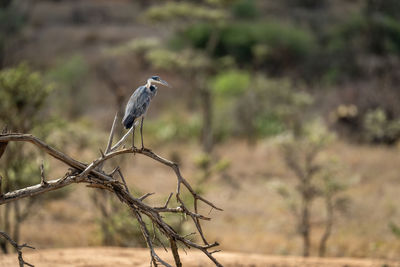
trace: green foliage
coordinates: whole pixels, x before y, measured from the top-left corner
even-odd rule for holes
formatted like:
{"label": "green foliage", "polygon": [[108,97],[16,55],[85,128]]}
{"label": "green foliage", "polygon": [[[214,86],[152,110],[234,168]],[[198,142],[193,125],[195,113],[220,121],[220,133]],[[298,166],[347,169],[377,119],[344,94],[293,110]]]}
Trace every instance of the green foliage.
{"label": "green foliage", "polygon": [[263,112],[265,113],[261,114],[254,119],[255,122],[255,126],[257,130],[257,134],[262,137],[267,136],[274,136],[284,132],[285,128],[285,125],[281,118],[275,114],[267,112]]}
{"label": "green foliage", "polygon": [[334,27],[334,29],[330,35],[327,47],[328,51],[336,56],[340,55],[345,56],[351,52],[359,54],[362,53],[390,54],[400,54],[400,22],[393,17],[381,14],[380,15],[372,13],[370,14],[356,14],[352,16],[346,21]]}
{"label": "green foliage", "polygon": [[37,72],[32,71],[26,64],[21,64],[14,68],[5,69],[0,72],[0,121],[14,131],[21,131],[25,132],[31,130],[36,123],[40,123],[44,119],[40,114],[41,110],[44,106],[46,99],[51,92],[53,88],[45,83],[41,75]]}
{"label": "green foliage", "polygon": [[[260,75],[250,75],[248,72],[235,69],[221,73],[212,80],[211,85],[215,97],[214,101],[215,119],[214,127],[217,140],[221,141],[225,138],[234,135],[244,135],[248,137],[250,142],[253,138],[275,135],[281,133],[286,130],[295,128],[302,124],[306,117],[307,110],[313,102],[313,98],[308,94],[303,91],[297,91],[293,89],[291,84],[287,81],[267,79]],[[225,118],[233,118],[228,120]]]}
{"label": "green foliage", "polygon": [[207,7],[200,5],[192,3],[186,2],[168,2],[163,5],[153,6],[146,10],[145,17],[151,21],[158,22],[187,19],[188,20],[198,19],[209,20],[217,20],[226,18],[227,14],[222,10],[214,8]]}
{"label": "green foliage", "polygon": [[[313,98],[307,93],[303,91],[296,91],[288,81],[282,80],[269,80],[259,76],[253,79],[256,92],[256,96],[254,98],[259,102],[260,110],[257,112],[255,117],[257,124],[261,128],[267,129],[272,127],[274,133],[280,132],[285,129],[288,130],[294,130],[306,120],[307,114],[307,110],[313,102]],[[267,119],[271,119],[271,121],[263,120],[263,118]]]}
{"label": "green foliage", "polygon": [[258,59],[259,56],[263,56],[266,61],[295,63],[302,60],[313,52],[317,45],[314,36],[309,32],[303,29],[287,24],[281,24],[269,22],[259,22],[255,23],[241,22],[227,23],[217,26],[205,23],[190,26],[181,34],[193,47],[205,49],[211,37],[213,31],[218,31],[219,36],[214,55],[217,57],[229,55],[233,56],[238,62],[245,63],[250,63]]}
{"label": "green foliage", "polygon": [[233,4],[232,9],[232,13],[233,13],[235,17],[243,19],[254,19],[258,17],[259,16],[259,12],[256,5],[255,0],[238,0]]}
{"label": "green foliage", "polygon": [[309,55],[316,46],[316,41],[313,35],[308,31],[291,25],[280,23],[263,23],[256,26],[254,34],[258,36],[258,43],[262,43],[267,45],[271,49],[275,51],[280,52],[284,51],[294,58],[300,58]]}
{"label": "green foliage", "polygon": [[209,23],[204,22],[200,22],[193,25],[184,30],[182,34],[181,34],[183,38],[189,40],[192,46],[196,48],[204,48],[207,46],[211,33],[213,29],[213,25]]}
{"label": "green foliage", "polygon": [[392,221],[390,224],[389,222],[389,227],[392,232],[396,237],[400,239],[400,227],[394,223]]}
{"label": "green foliage", "polygon": [[201,118],[195,115],[184,118],[176,113],[172,112],[158,119],[154,120],[147,120],[145,129],[147,136],[148,136],[157,143],[164,143],[174,141],[186,141],[195,139],[199,138],[201,130]]}
{"label": "green foliage", "polygon": [[15,151],[20,150],[22,147],[15,144],[10,144],[7,148],[7,157],[4,162],[7,163],[4,174],[7,180],[5,183],[7,190],[16,190],[22,187],[28,186],[35,182],[40,182],[40,172],[37,160],[33,160],[31,159],[37,157],[37,153],[32,150],[27,150],[20,153],[16,153]]}
{"label": "green foliage", "polygon": [[212,64],[207,57],[203,53],[196,51],[188,49],[183,51],[176,52],[163,48],[155,49],[147,52],[145,56],[147,60],[153,64],[155,68],[172,70],[173,69],[178,70],[188,70],[186,71],[200,70],[208,67]]}
{"label": "green foliage", "polygon": [[107,50],[108,54],[116,56],[121,55],[125,55],[129,53],[133,53],[140,54],[145,53],[149,51],[160,47],[160,40],[156,38],[152,37],[148,37],[150,38],[136,38],[121,45],[113,47]]}
{"label": "green foliage", "polygon": [[217,95],[224,97],[236,97],[242,95],[245,91],[249,87],[251,80],[250,74],[244,71],[236,70],[229,70],[224,72],[223,72],[215,77],[212,83],[213,92]]}

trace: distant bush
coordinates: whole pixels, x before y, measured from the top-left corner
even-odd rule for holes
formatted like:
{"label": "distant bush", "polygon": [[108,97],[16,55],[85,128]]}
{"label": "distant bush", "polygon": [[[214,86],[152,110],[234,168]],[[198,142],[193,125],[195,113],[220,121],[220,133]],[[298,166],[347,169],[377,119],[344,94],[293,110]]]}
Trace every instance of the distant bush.
{"label": "distant bush", "polygon": [[365,2],[365,12],[370,14],[373,13],[389,16],[393,18],[395,18],[400,19],[400,2],[397,0],[368,0],[366,1]]}
{"label": "distant bush", "polygon": [[367,14],[360,13],[362,14],[355,14],[346,21],[335,26],[328,39],[328,51],[333,52],[351,51],[358,54],[363,53],[388,54],[400,54],[400,24],[399,20],[388,15],[375,13]]}
{"label": "distant bush", "polygon": [[168,2],[163,5],[154,6],[148,9],[145,14],[146,19],[155,22],[162,22],[171,20],[182,19],[186,19],[190,21],[192,19],[190,18],[201,19],[216,20],[225,18],[226,15],[224,11],[217,9],[196,4],[188,2]]}
{"label": "distant bush", "polygon": [[215,77],[212,87],[215,94],[220,95],[225,97],[228,96],[232,97],[233,96],[239,96],[250,86],[251,78],[250,74],[244,71],[234,70],[230,70],[225,72],[224,72],[219,75]]}
{"label": "distant bush", "polygon": [[214,123],[215,133],[217,141],[221,141],[225,138],[233,135],[247,137],[249,142],[253,142],[256,138],[275,135],[289,129],[297,129],[306,116],[306,109],[310,106],[313,101],[312,97],[308,94],[302,91],[295,91],[288,81],[267,79],[260,75],[252,75],[244,70],[232,69],[217,75],[210,85],[214,96],[214,106],[215,114]]}
{"label": "distant bush", "polygon": [[324,0],[287,0],[288,4],[289,4],[305,8],[307,8],[311,9],[324,7],[327,3],[326,2],[328,1]]}
{"label": "distant bush", "polygon": [[259,10],[258,10],[256,5],[255,0],[238,0],[240,1],[235,1],[235,2],[232,6],[232,13],[233,13],[235,17],[243,19],[254,19],[258,17],[259,15]]}
{"label": "distant bush", "polygon": [[43,117],[40,113],[44,106],[46,99],[52,91],[53,87],[45,83],[42,75],[38,72],[33,71],[25,64],[21,64],[14,68],[5,69],[0,72],[0,122],[7,126],[14,131],[20,131],[24,132],[32,130],[36,125],[43,121]]}
{"label": "distant bush", "polygon": [[[264,60],[283,65],[289,65],[296,64],[310,54],[316,46],[316,42],[311,32],[291,25],[268,22],[251,23],[245,22],[237,22],[219,26],[219,37],[214,56],[219,57],[229,55],[233,56],[239,63],[244,63],[251,64],[259,54],[255,52],[255,48],[262,45],[266,47],[268,52],[265,56]],[[204,49],[211,35],[213,27],[211,24],[204,23],[190,26],[182,33],[183,37],[194,47]]]}
{"label": "distant bush", "polygon": [[390,120],[384,110],[380,109],[376,109],[368,112],[365,116],[363,122],[364,134],[367,140],[367,141],[375,143],[383,143],[392,144],[396,142],[396,141],[400,139],[400,119],[394,120]]}
{"label": "distant bush", "polygon": [[201,117],[193,115],[185,118],[181,116],[174,112],[172,112],[160,118],[155,120],[149,120],[146,122],[146,126],[144,130],[152,140],[156,143],[162,143],[172,141],[188,141],[199,138],[201,130]]}

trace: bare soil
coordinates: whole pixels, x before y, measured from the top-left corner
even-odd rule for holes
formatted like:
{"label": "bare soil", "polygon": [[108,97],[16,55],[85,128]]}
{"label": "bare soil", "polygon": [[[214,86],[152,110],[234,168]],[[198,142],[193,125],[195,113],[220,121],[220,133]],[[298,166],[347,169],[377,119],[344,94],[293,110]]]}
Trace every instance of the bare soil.
{"label": "bare soil", "polygon": [[[56,249],[42,249],[32,252],[25,251],[24,256],[25,260],[33,264],[38,267],[62,267],[66,266],[93,267],[120,266],[118,267],[131,266],[149,266],[150,261],[148,249],[134,248],[96,247],[94,248],[78,248]],[[395,261],[368,259],[344,258],[306,258],[291,256],[272,256],[257,254],[251,254],[228,252],[221,252],[216,256],[224,266],[250,266],[254,267],[258,266],[291,267],[315,267],[319,266],[336,267],[383,267],[381,266],[393,267],[400,266],[400,261]],[[197,251],[191,251],[186,255],[182,253],[182,258],[183,266],[214,266],[205,255]],[[14,253],[10,255],[1,255],[0,260],[0,267],[18,266],[17,261],[17,257]],[[159,255],[170,262],[172,262],[172,256],[161,249]]]}

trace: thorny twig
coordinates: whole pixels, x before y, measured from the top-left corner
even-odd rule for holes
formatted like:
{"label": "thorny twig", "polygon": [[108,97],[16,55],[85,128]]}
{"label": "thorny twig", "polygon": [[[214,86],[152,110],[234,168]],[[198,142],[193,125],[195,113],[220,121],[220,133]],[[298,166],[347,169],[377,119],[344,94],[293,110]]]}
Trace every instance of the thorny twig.
{"label": "thorny twig", "polygon": [[[201,220],[209,220],[211,219],[198,213],[198,202],[202,202],[213,209],[222,210],[206,199],[196,193],[187,180],[183,177],[177,164],[159,156],[155,153],[148,149],[129,148],[121,147],[130,133],[132,132],[132,128],[117,142],[113,145],[113,137],[116,130],[116,123],[117,119],[115,117],[111,130],[105,153],[101,152],[101,156],[88,164],[78,161],[48,145],[44,142],[34,136],[28,134],[8,133],[0,134],[0,145],[9,142],[28,142],[33,144],[43,151],[71,167],[72,171],[67,172],[64,176],[58,179],[45,181],[43,172],[41,183],[31,186],[10,192],[6,192],[0,196],[0,205],[14,201],[23,198],[38,195],[61,188],[73,183],[86,183],[88,186],[107,190],[113,193],[120,201],[128,206],[138,221],[144,237],[150,252],[152,265],[156,266],[159,264],[166,266],[171,266],[156,254],[147,226],[143,220],[143,216],[147,217],[156,228],[162,234],[169,240],[176,267],[181,265],[178,249],[178,242],[188,248],[195,248],[200,250],[217,266],[222,266],[213,255],[216,251],[208,251],[219,245],[217,242],[210,244],[206,239],[201,227]],[[175,196],[179,206],[174,208],[169,206],[173,193],[170,194],[164,206],[160,207],[154,207],[143,202],[145,198],[150,197],[153,193],[148,193],[141,197],[135,197],[131,195],[120,168],[117,166],[111,174],[107,174],[101,170],[106,161],[117,156],[126,154],[139,154],[150,158],[174,170],[177,181]],[[173,213],[181,213],[191,218],[204,244],[199,244],[187,238],[190,235],[180,235],[166,222],[161,214],[166,212]],[[194,211],[191,211],[181,199],[181,187],[185,187],[189,191],[193,198],[194,204]],[[115,173],[119,173],[122,183],[113,177]]]}

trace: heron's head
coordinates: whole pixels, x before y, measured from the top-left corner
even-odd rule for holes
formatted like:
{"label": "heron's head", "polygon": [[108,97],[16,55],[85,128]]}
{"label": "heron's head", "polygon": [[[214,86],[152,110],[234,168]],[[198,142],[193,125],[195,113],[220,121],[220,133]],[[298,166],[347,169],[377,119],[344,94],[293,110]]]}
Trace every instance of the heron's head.
{"label": "heron's head", "polygon": [[150,77],[147,81],[147,85],[148,87],[153,83],[158,83],[166,86],[170,86],[169,85],[166,81],[162,80],[159,76],[154,76]]}

